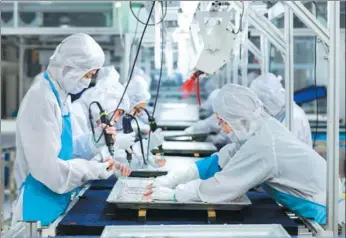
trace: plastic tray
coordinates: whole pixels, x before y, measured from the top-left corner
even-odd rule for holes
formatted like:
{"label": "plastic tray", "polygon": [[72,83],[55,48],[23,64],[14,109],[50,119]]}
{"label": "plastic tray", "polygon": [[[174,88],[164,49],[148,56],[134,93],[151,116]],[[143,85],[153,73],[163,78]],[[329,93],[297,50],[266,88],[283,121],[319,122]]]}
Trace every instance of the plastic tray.
{"label": "plastic tray", "polygon": [[169,209],[192,210],[207,210],[211,209],[218,210],[240,210],[246,206],[250,205],[251,202],[246,195],[229,202],[221,203],[216,203],[212,204],[208,203],[198,202],[181,203],[172,201],[154,201],[156,200],[149,201],[144,199],[144,194],[147,190],[146,187],[154,181],[154,178],[131,178],[120,178],[113,188],[108,198],[107,197],[107,202],[111,204],[115,204],[118,208],[135,209],[140,209],[144,208],[149,209]]}

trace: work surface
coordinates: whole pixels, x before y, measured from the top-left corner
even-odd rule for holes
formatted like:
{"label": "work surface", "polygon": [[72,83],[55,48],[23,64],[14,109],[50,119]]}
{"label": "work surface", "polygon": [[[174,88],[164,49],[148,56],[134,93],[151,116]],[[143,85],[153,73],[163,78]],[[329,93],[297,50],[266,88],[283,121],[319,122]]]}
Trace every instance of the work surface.
{"label": "work surface", "polygon": [[160,103],[162,104],[157,104],[156,111],[155,115],[158,122],[163,121],[173,121],[171,120],[180,121],[195,121],[199,120],[199,110],[198,106],[193,104],[177,103]]}
{"label": "work surface", "polygon": [[[198,224],[208,224],[205,211],[160,210],[148,210],[147,215],[147,221],[143,222],[138,221],[136,210],[119,209],[111,214],[108,212],[106,200],[112,190],[110,189],[114,186],[115,178],[109,180],[93,183],[89,189],[80,199],[77,203],[67,214],[58,225],[57,230],[57,235],[93,235],[100,236],[105,226],[116,225],[157,225],[164,224],[168,225],[189,224],[193,225]],[[252,204],[240,211],[217,211],[216,220],[216,224],[281,224],[287,231],[291,235],[298,235],[298,224],[287,216],[283,208],[279,207],[276,203],[264,193],[254,192],[248,192],[247,194]]]}
{"label": "work surface", "polygon": [[[165,141],[162,146],[165,154],[174,156],[176,155],[180,156],[181,155],[192,156],[197,153],[201,156],[207,156],[212,154],[213,153],[217,152],[217,149],[212,143],[208,142],[187,142]],[[158,149],[154,149],[153,152],[156,153],[158,152]]]}

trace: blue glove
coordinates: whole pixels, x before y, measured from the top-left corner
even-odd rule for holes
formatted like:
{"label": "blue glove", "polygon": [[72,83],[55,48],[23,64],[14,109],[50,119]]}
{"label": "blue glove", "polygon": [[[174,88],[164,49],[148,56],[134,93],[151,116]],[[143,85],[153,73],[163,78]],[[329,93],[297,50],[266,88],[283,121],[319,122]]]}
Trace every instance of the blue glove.
{"label": "blue glove", "polygon": [[221,169],[218,163],[218,156],[217,154],[213,154],[212,156],[205,158],[196,162],[195,163],[198,169],[199,175],[201,180],[206,180],[209,178],[214,176],[215,174],[216,173],[221,171]]}

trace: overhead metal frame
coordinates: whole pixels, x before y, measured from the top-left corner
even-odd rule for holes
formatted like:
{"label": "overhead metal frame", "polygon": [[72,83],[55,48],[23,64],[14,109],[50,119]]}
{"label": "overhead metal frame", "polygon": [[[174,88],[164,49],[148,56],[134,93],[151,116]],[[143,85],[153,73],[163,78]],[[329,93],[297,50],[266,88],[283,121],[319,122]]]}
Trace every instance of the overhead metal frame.
{"label": "overhead metal frame", "polygon": [[302,1],[283,1],[286,5],[290,7],[294,13],[308,28],[312,29],[315,33],[321,40],[327,44],[329,44],[330,36],[328,31],[317,19],[301,2]]}

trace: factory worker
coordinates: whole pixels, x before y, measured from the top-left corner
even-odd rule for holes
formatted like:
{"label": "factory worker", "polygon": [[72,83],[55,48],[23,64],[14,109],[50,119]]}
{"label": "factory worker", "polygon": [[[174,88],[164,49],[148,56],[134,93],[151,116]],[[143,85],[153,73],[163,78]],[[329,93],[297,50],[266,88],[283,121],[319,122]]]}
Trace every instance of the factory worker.
{"label": "factory worker", "polygon": [[201,105],[201,108],[206,114],[210,116],[205,119],[201,120],[197,122],[193,125],[189,127],[184,130],[186,134],[207,134],[216,133],[216,135],[208,135],[208,136],[206,140],[208,142],[214,143],[213,144],[220,148],[227,144],[231,142],[227,136],[227,134],[223,132],[222,131],[213,112],[212,101],[216,99],[217,94],[220,90],[221,89],[216,89],[211,93],[206,101]]}
{"label": "factory worker", "polygon": [[[268,74],[264,74],[255,79],[251,84],[250,87],[258,96],[263,103],[266,112],[284,124],[285,124],[285,117],[286,119],[285,110],[286,105],[285,100],[285,90],[280,82],[282,77],[277,77],[273,74],[269,73]],[[304,111],[297,104],[293,102],[293,113],[292,132],[295,136],[308,145],[312,147],[312,138],[311,131],[308,119]]]}
{"label": "factory worker", "polygon": [[[105,58],[104,52],[91,36],[82,33],[67,36],[56,48],[51,58],[46,72],[27,92],[21,103],[17,119],[16,142],[15,178],[19,189],[19,195],[14,205],[13,216],[13,222],[22,220],[27,221],[40,221],[42,226],[47,226],[63,213],[69,204],[72,192],[78,187],[90,180],[105,179],[114,173],[114,162],[110,160],[102,163],[83,159],[73,158],[73,140],[71,127],[70,114],[71,103],[69,94],[76,94],[88,87],[92,76],[103,65]],[[113,134],[110,128],[107,128],[107,133]]]}
{"label": "factory worker", "polygon": [[[249,88],[233,84],[226,84],[220,91],[215,101],[215,112],[221,127],[235,143],[226,145],[220,151],[209,158],[199,161],[192,165],[169,172],[166,176],[157,178],[152,185],[152,189],[145,194],[147,199],[162,200],[176,200],[180,202],[187,202],[200,201],[208,203],[217,203],[229,201],[240,197],[250,189],[259,185],[276,201],[301,216],[312,219],[321,224],[326,223],[326,162],[318,153],[298,139],[279,122],[264,111],[262,104],[255,93]],[[341,182],[340,184],[340,198],[341,196]],[[344,215],[338,217],[345,219]]]}
{"label": "factory worker", "polygon": [[208,116],[206,119],[198,121],[193,125],[189,127],[184,130],[186,134],[211,133],[216,133],[220,132],[220,128],[218,124],[214,114],[213,113],[212,102],[216,97],[220,89],[215,89],[209,96],[206,101],[202,103],[201,108],[201,109],[205,111]]}
{"label": "factory worker", "polygon": [[[148,124],[145,124],[137,118],[144,116],[143,112],[146,108],[151,96],[149,92],[148,85],[146,81],[141,77],[136,76],[131,79],[127,91],[130,101],[130,114],[136,118],[139,124],[142,134],[143,132],[142,126],[146,130],[145,134],[149,134],[150,128]],[[163,141],[164,141],[161,129],[159,127],[155,132],[151,132],[150,138],[149,151],[148,151],[148,140],[142,140],[142,144],[139,140],[133,147],[133,159],[131,163],[131,169],[140,168],[144,168],[146,161],[143,161],[143,154],[144,152],[144,157],[149,159],[149,165],[153,167],[161,167],[165,164],[166,160],[163,158],[156,157],[151,155],[147,157],[147,153],[151,151],[155,147],[162,145]],[[137,127],[133,127],[134,131],[137,131]]]}
{"label": "factory worker", "polygon": [[[92,130],[91,127],[93,127],[95,132],[95,140],[100,137],[102,130],[98,130],[100,125],[100,110],[96,103],[92,103],[97,101],[105,112],[106,112],[109,119],[113,116],[112,122],[116,125],[122,121],[122,116],[129,111],[129,106],[130,104],[128,96],[125,94],[117,110],[114,110],[117,108],[125,88],[119,83],[119,73],[115,70],[113,66],[102,67],[98,72],[96,85],[83,93],[81,97],[72,104],[73,126],[73,133],[75,138],[79,141],[78,138],[86,134],[91,134]],[[115,149],[124,149],[130,150],[130,147],[134,144],[135,138],[135,133],[124,134],[122,133],[117,133],[115,140]],[[80,156],[87,159],[95,158],[95,151],[93,148],[89,148],[89,144],[85,143],[78,143],[74,148],[74,152],[76,156]],[[90,123],[90,112],[93,120]],[[96,142],[95,147],[101,147]],[[97,158],[102,159],[102,157],[98,157]]]}

